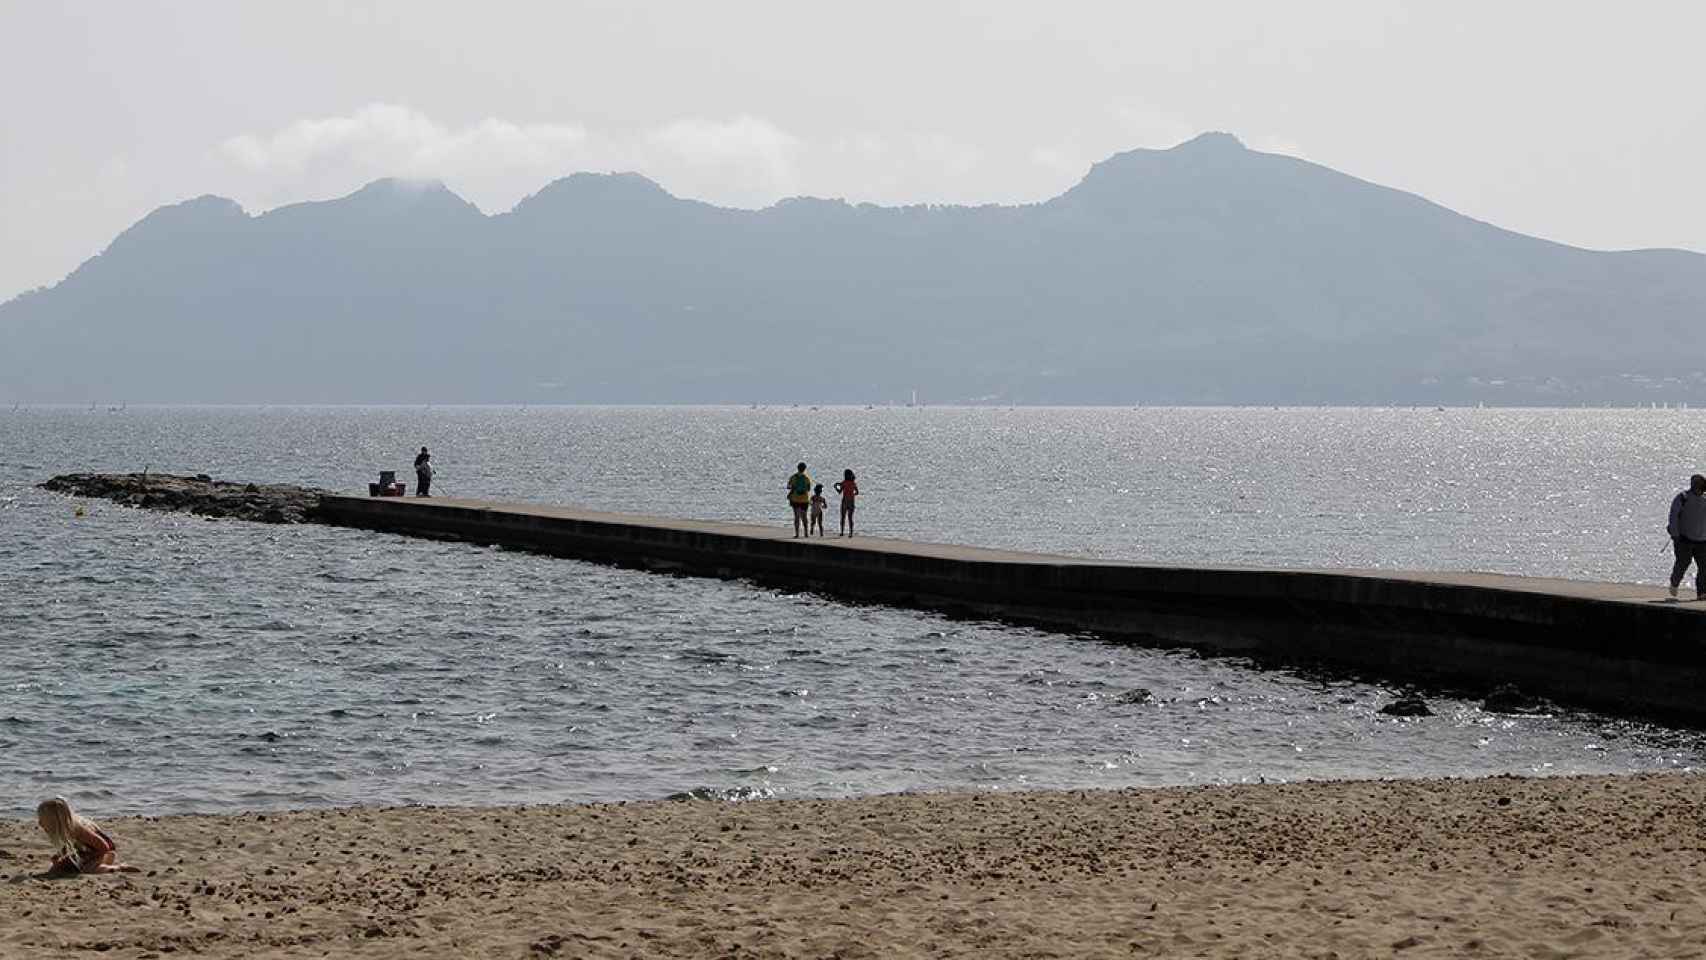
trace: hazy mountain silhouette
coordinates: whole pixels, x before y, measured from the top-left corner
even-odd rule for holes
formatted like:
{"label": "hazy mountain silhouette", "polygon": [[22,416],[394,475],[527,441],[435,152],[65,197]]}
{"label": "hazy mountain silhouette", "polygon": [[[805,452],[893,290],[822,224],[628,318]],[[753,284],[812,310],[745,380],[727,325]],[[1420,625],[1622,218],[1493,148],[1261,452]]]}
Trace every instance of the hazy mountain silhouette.
{"label": "hazy mountain silhouette", "polygon": [[1431,202],[1292,158],[1250,151],[1228,134],[1207,134],[1168,150],[1131,150],[1096,165],[1078,185],[1046,203],[1018,206],[889,208],[801,198],[752,212],[676,198],[638,174],[575,175],[553,182],[506,213],[488,217],[441,185],[380,180],[343,199],[293,205],[250,217],[233,202],[210,195],[153,211],[59,284],[0,305],[0,398],[12,401],[882,401],[917,390],[931,402],[1613,402],[1696,399],[1706,393],[1706,371],[1690,329],[1706,314],[1706,256],[1679,251],[1592,252],[1518,235],[1454,213]]}

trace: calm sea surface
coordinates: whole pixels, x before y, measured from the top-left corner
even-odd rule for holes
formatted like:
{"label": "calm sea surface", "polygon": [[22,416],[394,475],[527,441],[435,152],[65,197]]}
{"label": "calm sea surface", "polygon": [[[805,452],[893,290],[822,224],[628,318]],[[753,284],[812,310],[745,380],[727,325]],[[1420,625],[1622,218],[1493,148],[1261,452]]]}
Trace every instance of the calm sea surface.
{"label": "calm sea surface", "polygon": [[919,789],[1026,789],[1310,778],[1677,769],[1700,763],[1702,735],[1591,716],[1507,717],[1483,714],[1473,702],[1432,697],[1438,718],[1401,722],[1376,713],[1392,691],[1365,683],[1250,670],[1244,664],[910,611],[849,605],[732,582],[672,578],[499,550],[318,527],[285,528],[157,514],[47,494],[32,485],[57,472],[155,470],[360,490],[381,466],[407,473],[413,448],[434,448],[438,493],[558,502],[676,516],[786,523],[782,482],[800,458],[825,482],[850,465],[861,475],[863,533],[1187,564],[1467,569],[1659,583],[1669,566],[1663,523],[1669,496],[1695,468],[1706,415],[1696,411],[784,408],[101,408],[0,409],[0,815],[22,816],[43,796],[63,793],[101,813],[203,811],[369,802],[493,803],[651,798],[689,791],[724,797],[847,795]]}

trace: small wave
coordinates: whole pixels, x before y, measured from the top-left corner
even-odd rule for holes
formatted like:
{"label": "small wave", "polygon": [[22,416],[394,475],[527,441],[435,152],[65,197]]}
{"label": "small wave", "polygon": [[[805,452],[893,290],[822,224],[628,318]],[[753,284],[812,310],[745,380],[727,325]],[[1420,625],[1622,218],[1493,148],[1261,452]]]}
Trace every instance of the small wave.
{"label": "small wave", "polygon": [[682,802],[697,801],[728,802],[740,802],[772,798],[778,794],[776,790],[766,787],[739,786],[727,788],[698,787],[667,795],[664,799],[668,801]]}
{"label": "small wave", "polygon": [[237,748],[237,752],[242,755],[249,756],[273,756],[277,752],[275,748],[268,746],[262,746],[250,745]]}
{"label": "small wave", "polygon": [[685,661],[716,664],[729,662],[737,659],[734,655],[701,648],[689,648],[679,653],[678,658]]}
{"label": "small wave", "polygon": [[13,715],[0,718],[0,725],[7,726],[23,726],[36,724],[38,721]]}
{"label": "small wave", "polygon": [[794,727],[829,728],[838,726],[842,723],[842,719],[834,714],[826,713],[816,713],[811,716],[794,722]]}
{"label": "small wave", "polygon": [[329,582],[349,584],[360,583],[374,583],[381,582],[380,578],[368,576],[350,576],[329,572],[323,572],[317,575],[319,579]]}
{"label": "small wave", "polygon": [[1058,671],[1045,669],[1030,672],[1018,678],[1016,682],[1022,685],[1031,686],[1058,687],[1073,689],[1083,688],[1092,690],[1111,689],[1115,686],[1103,680],[1075,678]]}
{"label": "small wave", "polygon": [[338,720],[368,720],[381,718],[387,715],[381,710],[364,710],[340,707],[327,709],[324,714],[330,718]]}

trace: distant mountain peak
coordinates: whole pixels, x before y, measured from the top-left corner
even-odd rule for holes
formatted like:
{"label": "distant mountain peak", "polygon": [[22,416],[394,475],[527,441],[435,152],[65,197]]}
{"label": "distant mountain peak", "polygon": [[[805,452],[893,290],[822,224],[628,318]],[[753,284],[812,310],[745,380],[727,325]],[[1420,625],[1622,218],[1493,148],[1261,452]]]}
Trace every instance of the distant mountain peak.
{"label": "distant mountain peak", "polygon": [[594,171],[578,171],[555,181],[547,187],[561,185],[572,185],[582,188],[614,188],[656,193],[668,193],[661,185],[640,173],[629,171],[598,172]]}
{"label": "distant mountain peak", "polygon": [[1135,157],[1180,157],[1191,160],[1232,159],[1252,152],[1237,136],[1222,130],[1210,130],[1168,147],[1157,148],[1142,147],[1117,153],[1095,165],[1119,164]]}
{"label": "distant mountain peak", "polygon": [[416,179],[388,177],[372,181],[353,193],[335,202],[349,205],[355,209],[373,212],[397,212],[431,210],[478,213],[477,208],[438,179]]}
{"label": "distant mountain peak", "polygon": [[629,200],[640,198],[655,200],[676,199],[667,190],[653,180],[635,172],[618,172],[600,173],[582,171],[556,179],[516,205],[516,213],[528,209],[551,208],[585,202],[605,202]]}
{"label": "distant mountain peak", "polygon": [[204,194],[199,196],[159,207],[142,218],[135,226],[140,226],[151,221],[201,219],[209,220],[220,219],[230,219],[246,216],[245,210],[234,200],[213,194]]}
{"label": "distant mountain peak", "polygon": [[371,196],[406,196],[453,192],[440,179],[418,179],[395,177],[384,177],[370,182],[353,193],[350,197]]}
{"label": "distant mountain peak", "polygon": [[1243,152],[1249,149],[1235,134],[1223,131],[1206,131],[1169,149],[1172,152],[1236,151]]}
{"label": "distant mountain peak", "polygon": [[1228,133],[1224,130],[1208,130],[1172,147],[1173,152],[1187,152],[1187,150],[1249,150],[1235,133]]}
{"label": "distant mountain peak", "polygon": [[211,194],[206,194],[157,208],[114,238],[108,249],[121,249],[138,241],[138,237],[213,232],[225,229],[236,222],[248,219],[248,215],[235,200]]}
{"label": "distant mountain peak", "polygon": [[1124,196],[1134,183],[1146,183],[1156,176],[1199,175],[1211,171],[1243,170],[1267,156],[1248,149],[1238,137],[1228,132],[1210,131],[1168,148],[1140,148],[1117,153],[1093,165],[1079,183],[1053,202],[1071,204],[1088,200],[1094,203],[1110,202],[1112,196]]}

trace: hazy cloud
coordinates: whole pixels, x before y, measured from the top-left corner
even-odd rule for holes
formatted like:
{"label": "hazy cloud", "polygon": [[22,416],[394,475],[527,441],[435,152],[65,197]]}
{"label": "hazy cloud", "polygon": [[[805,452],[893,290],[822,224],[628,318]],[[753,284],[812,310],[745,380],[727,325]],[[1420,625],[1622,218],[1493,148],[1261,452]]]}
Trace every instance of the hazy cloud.
{"label": "hazy cloud", "polygon": [[343,191],[383,176],[442,179],[488,210],[505,208],[554,177],[582,170],[635,170],[653,176],[678,193],[733,204],[764,204],[798,189],[802,141],[764,119],[742,115],[729,120],[686,118],[632,134],[594,132],[574,123],[520,123],[492,116],[459,128],[441,123],[421,111],[402,105],[377,103],[343,116],[299,119],[272,133],[246,133],[228,138],[218,146],[218,155],[246,182],[244,191],[264,204]]}
{"label": "hazy cloud", "polygon": [[383,176],[471,181],[478,192],[492,181],[541,176],[546,172],[579,165],[596,146],[587,131],[578,125],[555,123],[518,123],[491,117],[458,129],[441,124],[420,111],[403,106],[382,103],[366,106],[348,115],[301,119],[269,134],[244,133],[221,142],[217,152],[269,198],[293,197],[302,192],[343,189]]}
{"label": "hazy cloud", "polygon": [[[977,146],[937,133],[882,134],[867,131],[836,136],[821,149],[812,152],[809,175],[821,195],[844,196],[851,200],[887,203],[935,202],[982,202],[994,199],[1015,199],[1012,189],[1005,194],[993,194],[987,186],[999,177],[1009,184],[1024,183],[1024,177],[1007,176],[1014,171],[994,169],[988,154]],[[847,185],[858,184],[858,190],[850,192]]]}
{"label": "hazy cloud", "polygon": [[645,136],[638,161],[661,160],[663,166],[686,166],[690,171],[720,175],[735,192],[755,192],[769,199],[798,190],[798,161],[804,145],[801,140],[766,121],[748,115],[728,121],[689,119],[675,121]]}
{"label": "hazy cloud", "polygon": [[[442,180],[488,211],[505,209],[551,179],[577,171],[633,170],[649,176],[678,195],[734,206],[762,206],[786,196],[810,194],[876,202],[975,202],[1001,198],[989,185],[1022,179],[1022,171],[996,169],[983,149],[938,133],[846,133],[811,142],[763,118],[744,113],[728,119],[687,117],[635,132],[595,131],[576,123],[520,123],[493,117],[455,128],[410,107],[380,102],[341,116],[300,119],[270,133],[243,133],[220,142],[216,156],[239,181],[226,186],[246,204],[262,208],[296,200],[335,195],[382,176]],[[1065,185],[1052,182],[1082,173],[1087,161],[1051,177],[1040,194]]]}

